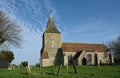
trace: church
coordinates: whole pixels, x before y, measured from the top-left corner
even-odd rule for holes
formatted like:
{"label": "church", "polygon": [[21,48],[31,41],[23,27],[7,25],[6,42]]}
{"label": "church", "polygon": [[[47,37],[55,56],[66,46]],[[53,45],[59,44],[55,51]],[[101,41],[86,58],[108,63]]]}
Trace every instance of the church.
{"label": "church", "polygon": [[113,63],[113,56],[109,49],[108,48],[105,44],[95,44],[83,43],[63,42],[62,41],[62,35],[60,31],[58,30],[56,26],[52,15],[52,10],[50,13],[50,16],[47,23],[46,29],[43,34],[42,39],[42,48],[40,54],[40,65],[44,67],[47,66],[52,66],[60,64],[64,65],[71,64],[72,57],[76,54],[76,53],[81,51],[81,53],[79,57],[77,58],[76,63],[78,65],[92,65],[105,64],[109,64]]}

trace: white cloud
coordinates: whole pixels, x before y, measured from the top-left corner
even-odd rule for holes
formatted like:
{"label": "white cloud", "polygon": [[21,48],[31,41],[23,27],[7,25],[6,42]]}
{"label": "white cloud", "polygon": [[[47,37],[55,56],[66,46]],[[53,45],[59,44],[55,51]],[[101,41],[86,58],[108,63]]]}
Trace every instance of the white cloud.
{"label": "white cloud", "polygon": [[15,56],[15,61],[14,59],[13,63],[17,63],[18,64],[22,61],[28,61],[29,63],[30,64],[39,63],[40,53],[41,46],[42,42],[42,38],[41,40],[42,36],[41,38],[42,33],[43,32],[39,31],[36,32],[32,30],[27,27],[24,27],[23,30],[24,30],[23,37],[22,47],[19,49],[13,49],[13,50],[15,53],[14,52]]}
{"label": "white cloud", "polygon": [[[17,21],[18,25],[23,29],[23,33],[22,34],[23,40],[21,46],[21,48],[20,49],[12,48],[12,52],[13,51],[15,55],[15,59],[12,63],[20,64],[23,61],[27,61],[31,64],[39,63],[40,53],[41,48],[42,44],[42,32],[44,31],[49,14],[48,9],[44,8],[49,6],[45,5],[43,5],[47,3],[42,0],[8,0],[10,1],[6,0],[2,0],[2,1],[0,0],[0,10],[2,10],[6,12],[9,17],[13,20]],[[56,11],[54,7],[53,6],[52,2],[50,0],[47,4],[53,7],[50,8],[54,8],[54,11]],[[53,15],[57,16],[57,12],[56,14]]]}

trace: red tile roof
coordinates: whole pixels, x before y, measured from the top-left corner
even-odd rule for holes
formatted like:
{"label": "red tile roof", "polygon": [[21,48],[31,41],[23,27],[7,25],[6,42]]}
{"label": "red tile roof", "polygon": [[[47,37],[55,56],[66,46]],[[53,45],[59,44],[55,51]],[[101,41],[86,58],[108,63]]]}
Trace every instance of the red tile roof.
{"label": "red tile roof", "polygon": [[44,50],[42,53],[42,59],[49,59],[48,52],[49,51]]}
{"label": "red tile roof", "polygon": [[62,50],[65,52],[75,52],[83,50],[87,52],[95,52],[93,51],[102,52],[106,52],[110,50],[107,48],[108,47],[103,44],[95,44],[81,43],[62,43]]}

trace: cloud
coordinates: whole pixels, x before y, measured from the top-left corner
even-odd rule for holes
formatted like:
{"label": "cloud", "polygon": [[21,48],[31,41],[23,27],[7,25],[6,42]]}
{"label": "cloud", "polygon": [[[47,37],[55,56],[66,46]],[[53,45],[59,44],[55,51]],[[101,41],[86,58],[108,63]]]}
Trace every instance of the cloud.
{"label": "cloud", "polygon": [[98,25],[102,23],[102,20],[98,20],[96,21],[91,25],[94,26]]}
{"label": "cloud", "polygon": [[31,64],[39,63],[40,54],[40,50],[42,46],[42,34],[45,28],[49,15],[48,9],[49,10],[51,10],[47,7],[51,7],[53,9],[53,13],[55,17],[56,15],[55,19],[57,20],[60,19],[56,17],[58,16],[57,14],[57,10],[55,9],[53,4],[52,1],[48,0],[44,1],[46,0],[8,0],[10,1],[6,0],[0,0],[0,10],[3,10],[10,18],[11,19],[17,22],[18,24],[22,29],[23,30],[22,35],[23,40],[21,46],[21,48],[19,49],[14,48],[10,49],[14,52],[15,56],[15,60],[11,63],[21,64],[19,63],[23,61],[27,61]]}
{"label": "cloud", "polygon": [[65,30],[62,32],[67,33],[85,33],[93,31],[91,32],[93,32],[97,30],[98,31],[101,27],[102,29],[104,24],[103,20],[99,19],[96,19],[92,20],[81,22],[80,23],[76,25],[77,24],[73,25],[69,25],[69,27],[63,29]]}
{"label": "cloud", "polygon": [[[120,33],[119,31],[119,27],[120,27],[117,23],[117,25],[114,24],[114,25],[110,23],[103,19],[92,19],[94,20],[85,21],[85,23],[81,23],[80,21],[80,24],[76,25],[69,25],[69,27],[65,28],[64,27],[64,31],[62,33],[63,38],[62,38],[65,43],[65,41],[70,42],[78,42],[93,43],[100,43],[107,42],[114,39],[118,37]],[[75,37],[71,37],[74,35],[75,35]]]}
{"label": "cloud", "polygon": [[17,63],[18,64],[22,61],[28,61],[29,63],[30,64],[39,63],[40,53],[40,52],[42,41],[41,37],[42,33],[41,31],[37,31],[37,32],[26,27],[22,28],[24,31],[23,39],[22,43],[22,47],[19,49],[15,49],[14,47],[13,52],[16,52],[14,53],[15,55],[15,61],[14,59],[13,63]]}

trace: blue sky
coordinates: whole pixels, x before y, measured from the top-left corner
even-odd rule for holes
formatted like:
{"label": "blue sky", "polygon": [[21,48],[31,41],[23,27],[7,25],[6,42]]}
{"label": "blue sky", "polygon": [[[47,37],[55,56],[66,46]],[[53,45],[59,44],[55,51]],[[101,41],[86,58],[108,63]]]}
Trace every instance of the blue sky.
{"label": "blue sky", "polygon": [[119,36],[120,34],[120,4],[120,0],[0,0],[0,10],[1,10],[5,11],[10,18],[15,21],[17,21],[18,25],[23,29],[22,36],[23,34],[23,40],[21,44],[21,48],[19,49],[13,48],[9,48],[14,52],[15,56],[15,60],[12,63],[20,64],[21,61],[27,61],[31,64],[34,64],[39,63],[40,54],[40,50],[42,45],[42,35],[46,27],[46,24],[49,17],[49,11],[52,7],[54,19],[57,27],[62,33],[62,41],[65,42],[73,42],[92,43],[105,43],[109,41],[113,40]]}

